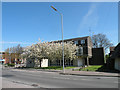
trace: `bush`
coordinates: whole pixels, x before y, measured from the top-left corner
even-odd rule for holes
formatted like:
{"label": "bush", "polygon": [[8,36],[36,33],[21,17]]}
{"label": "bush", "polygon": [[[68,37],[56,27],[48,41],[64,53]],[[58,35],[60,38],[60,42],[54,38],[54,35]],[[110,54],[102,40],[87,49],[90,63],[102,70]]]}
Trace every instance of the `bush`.
{"label": "bush", "polygon": [[8,64],[10,63],[6,64],[11,67],[14,67],[16,65],[14,63]]}

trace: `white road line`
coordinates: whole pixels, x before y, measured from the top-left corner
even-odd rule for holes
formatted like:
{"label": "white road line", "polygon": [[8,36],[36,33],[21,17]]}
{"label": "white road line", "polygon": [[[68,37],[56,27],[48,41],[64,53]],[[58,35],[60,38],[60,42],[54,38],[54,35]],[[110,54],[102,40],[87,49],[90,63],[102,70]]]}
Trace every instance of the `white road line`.
{"label": "white road line", "polygon": [[52,78],[61,79],[69,79],[71,78],[67,78],[59,77],[54,77]]}
{"label": "white road line", "polygon": [[92,81],[89,79],[71,79],[74,80],[81,80],[88,81]]}
{"label": "white road line", "polygon": [[114,83],[119,83],[116,81],[114,81]]}
{"label": "white road line", "polygon": [[80,79],[86,81],[92,81],[89,79]]}
{"label": "white road line", "polygon": [[117,77],[97,77],[100,78],[119,78]]}
{"label": "white road line", "polygon": [[72,79],[75,80],[80,80],[78,79]]}

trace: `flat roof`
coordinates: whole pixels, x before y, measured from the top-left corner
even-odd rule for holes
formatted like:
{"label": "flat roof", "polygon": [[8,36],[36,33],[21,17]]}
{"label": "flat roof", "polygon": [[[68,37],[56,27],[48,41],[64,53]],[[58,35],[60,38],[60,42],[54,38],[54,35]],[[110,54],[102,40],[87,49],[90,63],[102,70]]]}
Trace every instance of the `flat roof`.
{"label": "flat roof", "polygon": [[[64,39],[64,41],[72,41],[85,39],[90,37],[91,36],[86,36],[84,37],[80,37],[68,39]],[[63,40],[58,40],[56,41],[50,41],[53,42],[61,42]]]}

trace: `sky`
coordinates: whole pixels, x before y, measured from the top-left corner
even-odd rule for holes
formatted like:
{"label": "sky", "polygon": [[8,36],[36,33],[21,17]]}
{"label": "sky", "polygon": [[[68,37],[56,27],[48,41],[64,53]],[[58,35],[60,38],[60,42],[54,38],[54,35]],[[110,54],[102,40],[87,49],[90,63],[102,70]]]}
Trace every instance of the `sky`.
{"label": "sky", "polygon": [[81,37],[94,35],[100,33],[106,34],[107,38],[115,45],[117,45],[118,41],[118,3],[116,2],[66,2],[3,2],[2,5],[2,42],[0,42],[3,46],[2,51],[3,51],[7,48],[15,46],[19,44],[22,46],[28,46],[38,42],[39,40],[44,41],[49,41],[60,40],[62,39],[61,24],[61,17],[58,12],[54,11],[50,6],[53,5],[57,10],[63,14],[63,29],[64,39],[67,39]]}

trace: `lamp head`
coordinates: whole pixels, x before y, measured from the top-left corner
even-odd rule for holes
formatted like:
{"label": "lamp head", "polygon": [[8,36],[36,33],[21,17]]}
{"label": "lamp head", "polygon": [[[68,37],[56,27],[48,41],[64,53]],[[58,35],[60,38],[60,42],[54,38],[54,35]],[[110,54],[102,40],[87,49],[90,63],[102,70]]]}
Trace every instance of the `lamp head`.
{"label": "lamp head", "polygon": [[52,8],[56,11],[58,10],[52,6],[50,7]]}

